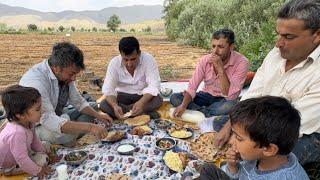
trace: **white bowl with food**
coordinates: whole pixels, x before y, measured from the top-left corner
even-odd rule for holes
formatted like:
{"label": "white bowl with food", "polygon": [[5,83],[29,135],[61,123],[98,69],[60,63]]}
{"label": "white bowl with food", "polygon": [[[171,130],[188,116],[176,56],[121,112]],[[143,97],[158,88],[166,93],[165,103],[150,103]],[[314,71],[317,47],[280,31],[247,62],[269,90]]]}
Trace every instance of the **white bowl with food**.
{"label": "white bowl with food", "polygon": [[119,154],[126,155],[132,155],[136,148],[136,145],[131,143],[124,143],[126,144],[121,144],[117,147],[117,151]]}

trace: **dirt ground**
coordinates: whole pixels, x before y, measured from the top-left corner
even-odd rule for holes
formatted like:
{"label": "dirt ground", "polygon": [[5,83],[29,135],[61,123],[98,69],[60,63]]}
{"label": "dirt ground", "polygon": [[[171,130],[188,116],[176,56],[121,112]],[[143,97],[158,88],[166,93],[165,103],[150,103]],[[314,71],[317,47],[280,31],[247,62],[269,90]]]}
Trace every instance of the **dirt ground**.
{"label": "dirt ground", "polygon": [[[51,52],[54,43],[64,41],[69,41],[76,44],[84,53],[86,69],[86,71],[94,72],[94,75],[103,79],[105,75],[108,62],[115,56],[119,54],[118,49],[118,42],[122,36],[128,36],[128,34],[93,33],[76,33],[68,37],[64,34],[49,35],[47,34],[30,34],[14,35],[0,34],[0,90],[1,90],[10,85],[18,83],[22,75],[33,65],[40,62],[44,59],[48,58]],[[207,50],[185,46],[181,46],[169,41],[165,35],[143,35],[137,34],[136,36],[140,42],[141,49],[154,55],[158,63],[162,80],[182,79],[191,77],[195,66],[197,62],[202,55],[206,54]],[[89,81],[85,81],[80,74],[77,80],[79,90],[83,91],[87,91],[97,97],[101,94],[99,89],[89,85]]]}

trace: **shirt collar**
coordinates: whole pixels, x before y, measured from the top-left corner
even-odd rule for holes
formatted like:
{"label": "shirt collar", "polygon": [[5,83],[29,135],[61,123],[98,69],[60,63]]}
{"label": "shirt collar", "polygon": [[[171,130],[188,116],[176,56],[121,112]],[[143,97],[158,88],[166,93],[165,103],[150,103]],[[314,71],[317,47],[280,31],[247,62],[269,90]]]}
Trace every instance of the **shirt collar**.
{"label": "shirt collar", "polygon": [[54,73],[53,72],[48,62],[48,60],[45,60],[45,64],[48,70],[49,70],[49,74],[50,78],[54,80],[58,80]]}
{"label": "shirt collar", "polygon": [[320,58],[319,60],[320,54],[320,45],[318,45],[318,47],[307,57],[313,59],[314,61],[318,60],[319,62]]}
{"label": "shirt collar", "polygon": [[228,61],[224,66],[225,69],[226,67],[235,65],[236,61],[236,58],[234,58],[235,54],[233,50],[232,52],[231,50],[229,60]]}

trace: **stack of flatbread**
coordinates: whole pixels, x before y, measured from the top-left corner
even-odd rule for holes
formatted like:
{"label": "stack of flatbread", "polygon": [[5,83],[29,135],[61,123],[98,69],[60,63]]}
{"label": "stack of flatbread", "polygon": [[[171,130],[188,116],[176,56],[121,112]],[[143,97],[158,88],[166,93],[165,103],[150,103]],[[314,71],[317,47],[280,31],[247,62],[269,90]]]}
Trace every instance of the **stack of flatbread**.
{"label": "stack of flatbread", "polygon": [[220,150],[216,147],[214,143],[217,133],[215,132],[208,132],[210,133],[206,133],[202,134],[190,144],[191,149],[192,153],[200,159],[207,162],[214,162],[221,158],[224,158],[226,149],[228,149],[226,147]]}
{"label": "stack of flatbread", "polygon": [[102,138],[102,141],[111,142],[115,142],[120,140],[124,138],[125,138],[126,132],[122,131],[112,131],[108,132],[107,138],[106,136],[103,140]]}
{"label": "stack of flatbread", "polygon": [[92,134],[88,133],[89,134],[86,134],[77,141],[77,145],[80,146],[84,146],[94,144],[98,142],[99,138],[96,136]]}
{"label": "stack of flatbread", "polygon": [[116,173],[109,175],[104,179],[107,180],[131,180],[132,178],[128,176],[121,174]]}
{"label": "stack of flatbread", "polygon": [[153,131],[148,125],[144,125],[142,126],[137,126],[132,129],[131,134],[141,136],[148,135],[152,133]]}
{"label": "stack of flatbread", "polygon": [[146,115],[139,115],[141,116],[137,116],[133,118],[130,118],[124,121],[124,123],[130,126],[141,126],[146,124],[150,122],[150,116]]}

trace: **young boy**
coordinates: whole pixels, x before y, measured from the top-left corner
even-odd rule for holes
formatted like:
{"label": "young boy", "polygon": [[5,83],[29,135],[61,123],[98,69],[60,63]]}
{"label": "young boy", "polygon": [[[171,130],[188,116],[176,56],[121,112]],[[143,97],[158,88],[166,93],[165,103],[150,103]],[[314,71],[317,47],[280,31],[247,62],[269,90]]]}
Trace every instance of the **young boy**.
{"label": "young boy", "polygon": [[34,128],[34,124],[40,121],[41,111],[41,98],[40,93],[35,89],[30,87],[26,87],[15,85],[6,89],[2,94],[2,103],[4,107],[8,121],[9,121],[1,132],[0,135],[0,173],[8,175],[20,174],[24,172],[31,174],[31,175],[40,177],[41,179],[51,172],[51,168],[46,166],[48,157],[45,153],[45,150],[35,132]]}
{"label": "young boy", "polygon": [[227,165],[222,167],[223,172],[215,167],[205,165],[201,171],[201,175],[200,179],[237,179],[244,180],[248,179],[297,180],[302,180],[309,179],[306,173],[299,163],[295,155],[291,151],[297,141],[299,136],[300,118],[299,112],[285,99],[280,97],[264,96],[264,97],[248,99],[240,102],[234,106],[229,114],[232,128],[232,137],[230,141],[231,146],[226,153],[227,161]]}

